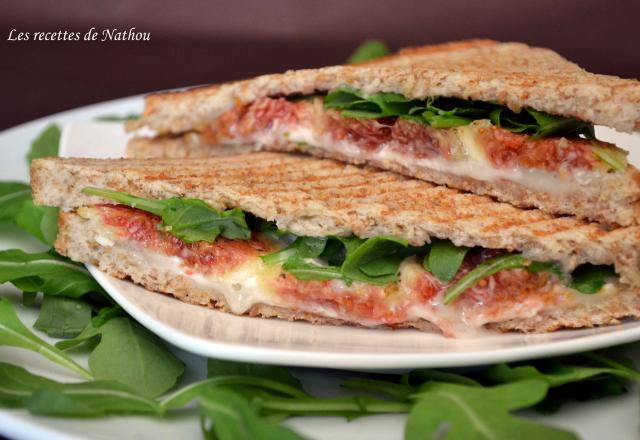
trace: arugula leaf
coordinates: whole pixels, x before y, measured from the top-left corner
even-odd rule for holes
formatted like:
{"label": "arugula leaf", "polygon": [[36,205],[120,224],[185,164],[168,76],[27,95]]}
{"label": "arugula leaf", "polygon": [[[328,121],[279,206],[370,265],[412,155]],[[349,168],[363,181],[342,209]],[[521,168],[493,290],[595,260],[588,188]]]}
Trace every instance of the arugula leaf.
{"label": "arugula leaf", "polygon": [[331,265],[340,266],[342,265],[347,257],[353,254],[354,251],[364,243],[367,240],[355,237],[331,237],[324,251],[320,256],[321,259],[326,259]]}
{"label": "arugula leaf", "polygon": [[349,280],[360,281],[366,282],[372,284],[383,285],[396,280],[400,264],[406,257],[415,252],[412,248],[408,247],[408,243],[404,240],[398,239],[391,237],[378,236],[368,239],[354,250],[348,254],[341,268],[344,277]]}
{"label": "arugula leaf", "polygon": [[593,125],[583,121],[551,115],[546,113],[529,109],[516,113],[499,104],[445,97],[429,98],[421,100],[412,100],[395,93],[379,93],[366,97],[359,91],[345,88],[340,88],[331,91],[325,96],[324,103],[325,108],[340,110],[343,117],[366,119],[396,116],[419,123],[427,124],[437,128],[449,128],[467,125],[476,120],[486,119],[496,126],[518,133],[525,132],[531,134],[534,139],[552,136],[584,137],[590,139],[594,139]]}
{"label": "arugula leaf", "polygon": [[443,240],[435,239],[432,242],[428,256],[425,257],[423,265],[425,269],[433,273],[440,281],[449,281],[453,279],[457,273],[469,249],[470,248],[454,245],[450,240]]}
{"label": "arugula leaf", "polygon": [[58,230],[58,216],[59,208],[46,206],[35,205],[31,197],[24,200],[19,210],[15,216],[15,220],[16,224],[26,231],[46,244],[53,245],[57,236]]}
{"label": "arugula leaf", "polygon": [[410,100],[397,93],[378,93],[371,95],[365,99],[359,92],[345,88],[340,88],[332,91],[327,94],[324,100],[324,107],[329,108],[338,109],[342,110],[341,115],[344,117],[364,119],[370,119],[404,115],[409,113],[420,102],[416,100]]}
{"label": "arugula leaf", "polygon": [[288,246],[278,251],[261,257],[262,260],[268,265],[273,265],[279,263],[283,263],[288,260],[292,259],[299,260],[314,258],[319,257],[326,247],[328,238],[326,237],[305,237],[299,236]]}
{"label": "arugula leaf", "polygon": [[[368,101],[361,97],[357,92],[347,88],[338,88],[331,91],[324,97],[324,107],[330,109],[349,110],[354,104],[363,103],[367,103]],[[373,112],[379,112],[380,110],[377,105],[374,104],[368,108],[373,108]]]}
{"label": "arugula leaf", "polygon": [[613,170],[617,172],[624,172],[627,166],[627,157],[628,153],[622,150],[609,148],[599,145],[594,141],[592,141],[592,148],[593,154]]}
{"label": "arugula leaf", "polygon": [[593,294],[599,292],[606,282],[607,280],[616,276],[613,266],[603,265],[592,265],[587,263],[579,266],[573,271],[570,287],[584,294]]}
{"label": "arugula leaf", "polygon": [[640,373],[634,368],[633,364],[627,365],[598,352],[590,352],[563,358],[537,361],[529,365],[523,365],[511,366],[506,364],[494,365],[483,372],[483,377],[492,383],[506,383],[529,379],[544,380],[551,388],[545,399],[535,406],[536,410],[543,413],[551,413],[557,411],[564,403],[574,400],[584,401],[621,394],[627,391],[626,381],[640,381]]}
{"label": "arugula leaf", "polygon": [[[416,254],[422,248],[411,247],[403,240],[390,237],[379,236],[367,239],[361,239],[354,237],[299,237],[287,247],[271,254],[261,257],[268,264],[282,263],[283,270],[292,273],[296,278],[304,280],[320,280],[341,279],[348,283],[355,281],[362,281],[370,284],[383,285],[396,280],[400,264],[406,257]],[[312,258],[328,261],[329,265],[323,265],[315,262],[307,261]]]}
{"label": "arugula leaf", "polygon": [[[533,262],[528,260],[521,254],[509,254],[492,258],[480,264],[466,274],[446,290],[444,297],[444,303],[449,304],[466,290],[472,287],[483,279],[503,270],[525,268],[531,272],[547,271],[559,279],[564,280],[565,276],[558,264],[551,262]],[[608,279],[616,276],[613,266],[597,266],[589,264],[582,264],[572,272],[572,281],[568,286],[585,294],[598,293]]]}
{"label": "arugula leaf", "polygon": [[283,397],[307,399],[311,397],[299,388],[271,379],[246,375],[221,375],[190,384],[164,397],[160,403],[160,407],[164,410],[170,410],[182,407],[200,395],[202,391],[210,388],[223,386],[238,391],[242,389],[247,390],[255,396],[261,395],[261,392],[265,392],[264,397]]}
{"label": "arugula leaf", "polygon": [[483,279],[503,270],[525,267],[525,258],[520,254],[514,254],[499,256],[489,259],[477,266],[462,277],[454,284],[448,288],[444,295],[444,304],[449,304],[465,291],[475,285]]}
{"label": "arugula leaf", "polygon": [[347,64],[351,64],[358,63],[381,57],[389,54],[390,51],[386,44],[382,41],[377,39],[369,39],[361,43],[347,60]]}
{"label": "arugula leaf", "polygon": [[606,349],[599,351],[582,353],[580,356],[585,358],[592,362],[596,362],[597,365],[603,365],[616,370],[617,371],[616,376],[635,381],[640,382],[640,372],[636,367],[631,359],[616,353],[611,353],[611,351]]}
{"label": "arugula leaf", "polygon": [[38,292],[28,292],[24,291],[26,292],[22,292],[22,302],[23,306],[28,307],[30,307],[34,305],[36,298],[37,298]]}
{"label": "arugula leaf", "polygon": [[96,417],[117,414],[157,414],[159,410],[156,402],[139,394],[117,381],[91,381],[93,382],[60,384],[54,387],[43,387],[37,390],[31,397],[27,405],[28,410],[34,414],[51,416],[76,417]]}
{"label": "arugula leaf", "polygon": [[431,111],[426,111],[421,114],[424,121],[429,125],[435,128],[441,129],[444,128],[449,128],[468,125],[473,122],[473,119],[469,118],[452,115],[440,115],[435,113]]}
{"label": "arugula leaf", "polygon": [[332,266],[324,266],[293,259],[286,262],[282,265],[282,269],[294,275],[297,279],[304,280],[320,280],[343,279],[343,275],[340,268]]}
{"label": "arugula leaf", "polygon": [[0,298],[0,345],[12,346],[29,350],[36,352],[65,367],[85,378],[92,379],[93,377],[89,372],[57,348],[47,343],[38,337],[26,328],[19,319],[11,302],[5,298]]}
{"label": "arugula leaf", "polygon": [[126,312],[117,304],[112,306],[100,308],[97,315],[92,318],[92,325],[97,328],[101,327],[105,323],[109,320],[113,318],[123,316],[127,316]]}
{"label": "arugula leaf", "polygon": [[448,383],[428,383],[422,387],[415,404],[408,418],[405,430],[405,439],[409,440],[429,438],[466,439],[551,439],[555,440],[578,439],[573,433],[529,421],[510,415],[511,411],[526,408],[539,402],[546,396],[548,386],[545,382],[537,380],[526,380],[488,388]]}
{"label": "arugula leaf", "polygon": [[130,387],[142,395],[152,397],[159,395],[173,387],[184,371],[184,364],[173,355],[162,343],[157,337],[130,319],[121,317],[111,319],[99,328],[101,336],[101,340],[89,357],[89,366],[97,379],[116,380]]}
{"label": "arugula leaf", "polygon": [[412,385],[421,385],[430,381],[459,384],[470,386],[482,386],[479,382],[468,376],[463,375],[447,371],[420,369],[414,370],[402,376],[402,381],[407,384]]}
{"label": "arugula leaf", "polygon": [[89,187],[82,190],[85,194],[97,196],[111,200],[160,216],[162,220],[161,227],[164,231],[173,235],[188,243],[200,241],[213,242],[221,234],[224,238],[245,240],[251,238],[251,231],[247,225],[244,212],[238,209],[223,211],[216,210],[201,200],[176,197],[163,200],[155,200],[134,196],[126,193]]}
{"label": "arugula leaf", "polygon": [[547,272],[555,276],[558,280],[562,281],[566,281],[566,275],[563,270],[561,266],[557,263],[553,262],[545,262],[533,261],[526,267],[529,272],[535,273],[542,272]]}
{"label": "arugula leaf", "polygon": [[0,361],[0,407],[9,408],[21,408],[25,407],[31,396],[35,391],[45,386],[53,386],[55,382],[47,378],[35,375],[21,367],[6,363]]}
{"label": "arugula leaf", "polygon": [[616,377],[607,376],[604,376],[580,382],[574,382],[555,388],[551,388],[544,400],[533,407],[533,409],[542,414],[551,414],[556,412],[566,403],[574,401],[580,402],[599,399],[612,396],[618,396],[627,392],[628,390],[624,380]]}
{"label": "arugula leaf", "polygon": [[49,295],[57,295],[69,297],[79,297],[89,292],[105,293],[102,288],[82,265],[53,253],[35,253],[31,254],[15,249],[0,251],[0,283],[10,282],[23,291],[32,292],[43,292]]}
{"label": "arugula leaf", "polygon": [[31,197],[31,190],[29,185],[24,183],[7,181],[5,182],[0,182],[0,220],[13,220],[20,210],[23,202]]}
{"label": "arugula leaf", "polygon": [[263,398],[253,403],[260,408],[261,412],[268,413],[285,414],[290,416],[299,415],[342,416],[348,419],[366,415],[393,413],[405,413],[409,411],[411,407],[410,403],[378,399],[361,395],[354,395],[356,396],[333,398],[316,398],[312,397],[304,398],[279,398],[275,397]]}
{"label": "arugula leaf", "polygon": [[374,379],[356,378],[348,378],[342,381],[341,386],[343,388],[351,390],[362,391],[384,395],[402,401],[409,400],[410,396],[415,392],[414,388],[406,384]]}
{"label": "arugula leaf", "polygon": [[28,163],[31,164],[32,160],[37,158],[58,156],[58,152],[61,133],[59,126],[55,124],[51,124],[46,127],[43,130],[31,144],[31,148],[26,157]]}
{"label": "arugula leaf", "polygon": [[599,376],[607,375],[621,378],[627,380],[636,380],[640,381],[640,373],[634,371],[622,370],[617,368],[603,367],[595,367],[567,364],[556,361],[548,361],[539,366],[529,365],[524,365],[512,367],[507,364],[498,364],[487,369],[483,374],[486,378],[495,383],[506,383],[529,379],[533,379],[545,381],[552,388],[558,387],[569,383],[580,382]]}
{"label": "arugula leaf", "polygon": [[210,358],[207,361],[207,377],[211,378],[221,376],[243,376],[256,377],[268,379],[285,384],[298,389],[302,390],[302,384],[296,377],[292,375],[288,368],[279,366],[253,363],[236,362]]}
{"label": "arugula leaf", "polygon": [[202,431],[206,439],[227,440],[249,439],[264,440],[300,440],[304,438],[285,427],[273,424],[260,418],[246,400],[236,393],[228,389],[216,388],[211,388],[204,391],[198,400]]}
{"label": "arugula leaf", "polygon": [[155,401],[140,396],[134,393],[128,388],[114,381],[95,381],[79,383],[61,383],[31,373],[23,368],[6,363],[0,362],[0,406],[14,408],[27,408],[31,413],[43,415],[73,417],[94,417],[112,414],[143,413],[159,413],[159,408]]}
{"label": "arugula leaf", "polygon": [[79,334],[73,338],[57,342],[55,346],[61,350],[66,350],[75,349],[80,346],[85,347],[95,348],[99,340],[101,333],[98,327],[89,322]]}
{"label": "arugula leaf", "polygon": [[44,332],[51,337],[60,338],[72,338],[78,336],[82,331],[91,321],[91,306],[85,301],[73,298],[44,295],[39,316],[33,327]]}
{"label": "arugula leaf", "polygon": [[131,120],[139,119],[141,114],[133,113],[128,113],[123,115],[115,114],[111,114],[103,115],[95,117],[95,120],[99,121],[112,122],[125,122]]}

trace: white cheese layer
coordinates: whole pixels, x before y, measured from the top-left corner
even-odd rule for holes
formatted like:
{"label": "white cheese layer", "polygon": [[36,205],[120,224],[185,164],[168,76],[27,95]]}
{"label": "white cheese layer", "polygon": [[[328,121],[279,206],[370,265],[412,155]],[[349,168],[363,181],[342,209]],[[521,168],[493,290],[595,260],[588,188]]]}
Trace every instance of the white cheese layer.
{"label": "white cheese layer", "polygon": [[579,170],[572,171],[570,180],[560,177],[556,174],[548,171],[518,167],[506,168],[496,168],[487,159],[484,148],[478,141],[476,135],[477,129],[490,122],[482,120],[468,125],[448,130],[448,137],[440,141],[453,143],[456,159],[451,161],[441,157],[419,159],[400,153],[404,150],[391,142],[381,144],[376,150],[370,151],[363,150],[356,143],[346,140],[335,142],[328,133],[320,133],[305,125],[284,126],[275,121],[272,128],[252,135],[251,141],[260,146],[278,145],[287,142],[303,144],[328,151],[334,151],[353,159],[391,162],[414,170],[425,169],[491,182],[502,180],[512,181],[532,190],[556,194],[580,191],[581,187],[589,185],[598,178],[597,174],[589,171]]}

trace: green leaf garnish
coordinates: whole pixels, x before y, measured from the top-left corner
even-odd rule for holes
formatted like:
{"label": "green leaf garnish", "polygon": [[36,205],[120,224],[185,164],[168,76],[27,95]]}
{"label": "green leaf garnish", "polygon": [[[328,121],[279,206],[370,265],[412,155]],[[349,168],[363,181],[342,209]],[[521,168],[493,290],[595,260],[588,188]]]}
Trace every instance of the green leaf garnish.
{"label": "green leaf garnish", "polygon": [[516,113],[499,104],[445,97],[429,98],[423,100],[409,99],[396,93],[377,93],[367,97],[357,90],[341,88],[330,91],[324,98],[324,108],[340,110],[343,117],[366,119],[373,119],[396,116],[416,122],[430,125],[436,128],[449,128],[467,125],[476,120],[487,119],[495,125],[516,133],[529,133],[535,139],[553,136],[582,137],[594,139],[593,125],[586,122],[545,113],[529,109]]}
{"label": "green leaf garnish", "polygon": [[504,270],[524,267],[526,260],[521,254],[515,254],[513,255],[504,255],[491,258],[480,264],[466,274],[446,291],[444,295],[444,303],[449,304],[466,290],[474,286],[482,280],[496,273]]}
{"label": "green leaf garnish", "polygon": [[221,376],[242,376],[257,377],[271,380],[289,385],[302,391],[302,384],[296,377],[292,375],[288,368],[280,366],[229,361],[218,359],[207,359],[207,377],[211,378]]}
{"label": "green leaf garnish", "polygon": [[572,274],[572,280],[570,284],[570,287],[584,294],[593,294],[599,292],[607,281],[607,280],[616,276],[613,266],[584,264],[577,267]]}
{"label": "green leaf garnish", "polygon": [[[353,237],[328,237],[323,238],[307,237],[299,237],[291,244],[283,249],[262,257],[263,261],[268,264],[281,263],[284,270],[293,274],[296,278],[304,280],[318,280],[341,279],[346,282],[361,281],[371,284],[384,285],[396,280],[400,263],[407,257],[416,253],[419,248],[409,247],[406,241],[389,237],[378,236],[366,240]],[[324,265],[310,259],[318,259],[326,261],[329,265]]]}
{"label": "green leaf garnish", "polygon": [[30,199],[31,195],[31,190],[29,185],[21,182],[0,182],[0,220],[13,220],[20,210],[20,208],[25,200]]}
{"label": "green leaf garnish", "polygon": [[303,438],[288,428],[271,423],[258,416],[254,407],[244,398],[240,394],[228,389],[214,387],[203,391],[198,400],[202,431],[206,439],[226,440],[249,439],[282,440],[303,440]]}
{"label": "green leaf garnish", "polygon": [[627,153],[622,150],[609,148],[600,146],[594,142],[592,142],[592,150],[595,156],[599,158],[603,162],[607,165],[613,170],[617,172],[624,172],[627,167]]}
{"label": "green leaf garnish", "polygon": [[128,113],[126,114],[108,114],[95,117],[95,120],[99,121],[110,122],[124,122],[132,120],[139,119],[141,115],[137,113]]}
{"label": "green leaf garnish", "polygon": [[296,277],[301,280],[320,280],[343,279],[343,275],[340,268],[332,266],[324,266],[299,260],[293,259],[283,263],[282,268]]}
{"label": "green leaf garnish", "polygon": [[81,332],[73,338],[59,341],[54,346],[63,350],[77,349],[79,347],[86,347],[92,350],[100,340],[101,332],[98,327],[89,322]]}
{"label": "green leaf garnish", "polygon": [[58,218],[59,208],[46,206],[35,205],[31,197],[25,199],[15,217],[15,221],[17,225],[44,243],[49,245],[53,245],[58,233]]}
{"label": "green leaf garnish", "polygon": [[389,54],[390,50],[383,41],[375,39],[369,39],[362,43],[347,60],[347,64],[352,64],[366,61],[384,56]]}
{"label": "green leaf garnish", "polygon": [[83,330],[91,321],[91,306],[86,302],[79,299],[48,295],[44,295],[40,312],[37,320],[34,324],[34,328],[44,332],[51,337],[60,338],[73,338],[79,335]]}
{"label": "green leaf garnish", "polygon": [[640,381],[640,373],[632,370],[607,367],[597,367],[578,365],[571,365],[554,360],[545,362],[544,369],[531,365],[524,365],[512,367],[507,364],[499,364],[488,368],[483,375],[495,383],[507,383],[530,379],[542,380],[548,383],[550,387],[558,387],[569,383],[580,382],[591,379],[598,376],[609,375],[618,377],[627,380],[636,380]]}
{"label": "green leaf garnish", "polygon": [[184,370],[184,364],[173,355],[157,337],[130,319],[121,317],[111,319],[99,328],[101,340],[89,357],[89,365],[96,378],[119,381],[142,395],[149,397],[154,397],[172,388]]}
{"label": "green leaf garnish", "polygon": [[347,256],[341,268],[342,274],[347,280],[360,281],[372,284],[383,285],[397,280],[398,271],[400,264],[412,251],[405,240],[398,239],[391,237],[378,236],[368,239],[349,254]]}
{"label": "green leaf garnish", "polygon": [[53,253],[37,253],[31,254],[15,249],[0,251],[0,283],[10,282],[15,285],[18,289],[29,292],[43,292],[49,295],[57,295],[76,298],[90,292],[105,293],[102,288],[83,266],[66,258]]}
{"label": "green leaf garnish", "polygon": [[479,387],[448,383],[428,383],[421,387],[417,402],[410,413],[405,430],[405,439],[409,440],[429,438],[466,439],[511,439],[515,438],[564,440],[577,439],[575,435],[569,432],[513,416],[511,411],[529,407],[541,401],[546,396],[548,385],[542,380],[526,380],[493,387]]}
{"label": "green leaf garnish", "polygon": [[11,302],[5,298],[0,298],[0,345],[8,346],[12,346],[36,352],[61,365],[76,373],[82,377],[92,379],[93,375],[81,366],[59,349],[47,343],[38,337],[26,328],[19,319]]}
{"label": "green leaf garnish", "polygon": [[325,249],[327,242],[327,237],[297,237],[290,245],[276,252],[261,257],[266,264],[271,265],[284,262],[291,259],[295,259],[300,260],[314,258],[318,257]]}
{"label": "green leaf garnish", "polygon": [[450,240],[440,240],[433,240],[428,254],[424,260],[423,267],[432,273],[441,281],[449,281],[453,279],[457,273],[469,249],[470,248],[454,245]]}
{"label": "green leaf garnish", "polygon": [[46,127],[32,143],[31,148],[26,157],[28,163],[31,164],[32,160],[37,158],[58,156],[58,152],[61,133],[60,128],[55,124],[51,124]]}
{"label": "green leaf garnish", "polygon": [[244,212],[238,209],[233,209],[225,211],[220,211],[210,206],[201,200],[177,197],[161,200],[155,200],[134,196],[126,193],[96,188],[84,188],[83,193],[109,199],[128,206],[148,212],[161,217],[162,221],[160,226],[164,231],[173,235],[188,243],[200,241],[213,242],[221,234],[224,238],[245,240],[251,238],[251,231],[247,225]]}
{"label": "green leaf garnish", "polygon": [[159,413],[159,405],[152,400],[139,395],[129,388],[115,381],[95,381],[79,383],[60,383],[31,373],[20,367],[5,363],[0,363],[0,406],[17,408],[24,407],[34,414],[53,416],[72,417],[96,417],[113,414],[155,414]]}

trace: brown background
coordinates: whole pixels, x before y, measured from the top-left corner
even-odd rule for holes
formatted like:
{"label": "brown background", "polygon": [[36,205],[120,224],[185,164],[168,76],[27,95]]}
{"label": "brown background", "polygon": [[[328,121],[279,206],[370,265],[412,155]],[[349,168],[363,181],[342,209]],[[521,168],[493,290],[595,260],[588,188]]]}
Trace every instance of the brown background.
{"label": "brown background", "polygon": [[[235,79],[293,68],[317,66],[342,62],[361,40],[372,37],[383,38],[392,48],[466,38],[487,37],[502,40],[516,40],[549,47],[592,71],[636,78],[640,76],[640,59],[638,48],[640,41],[640,2],[606,0],[471,1],[467,0],[430,1],[425,0],[359,1],[338,0],[312,1],[289,0],[215,1],[122,0],[112,1],[71,0],[33,1],[0,0],[0,28],[2,32],[0,129],[52,113],[96,102],[160,89]],[[7,42],[10,29],[35,32],[63,30],[86,32],[92,25],[98,29],[109,28],[127,29],[133,25],[139,31],[151,32],[151,42]]]}

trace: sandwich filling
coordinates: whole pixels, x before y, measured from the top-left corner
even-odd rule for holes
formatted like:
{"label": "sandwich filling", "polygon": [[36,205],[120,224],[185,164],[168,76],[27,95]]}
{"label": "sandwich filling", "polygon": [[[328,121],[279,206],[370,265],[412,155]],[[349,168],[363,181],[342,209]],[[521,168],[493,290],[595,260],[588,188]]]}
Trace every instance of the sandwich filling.
{"label": "sandwich filling", "polygon": [[533,317],[546,311],[574,307],[603,300],[618,291],[616,276],[609,266],[580,266],[571,274],[564,274],[554,263],[530,261],[521,255],[499,250],[457,247],[447,240],[435,240],[430,244],[416,247],[391,237],[375,237],[364,240],[354,237],[299,237],[278,229],[275,224],[246,215],[240,210],[218,211],[197,200],[178,198],[156,201],[105,190],[87,189],[86,192],[128,205],[95,205],[78,209],[77,214],[92,223],[96,243],[105,247],[120,246],[149,264],[161,267],[223,294],[227,307],[235,314],[251,313],[253,307],[259,304],[370,326],[399,327],[418,320],[425,320],[434,324],[447,336],[461,336],[476,333],[493,324],[513,319]]}
{"label": "sandwich filling", "polygon": [[299,99],[268,97],[228,111],[201,132],[211,144],[252,144],[262,147],[285,147],[302,151],[320,150],[357,161],[390,162],[411,169],[427,169],[483,181],[510,180],[531,189],[553,193],[571,192],[583,185],[589,185],[607,173],[622,173],[627,169],[626,153],[613,145],[595,140],[592,125],[580,121],[553,116],[532,110],[526,110],[517,114],[500,105],[449,98],[409,100],[397,94],[381,93],[365,98],[356,91],[336,90],[323,97],[315,96]]}

